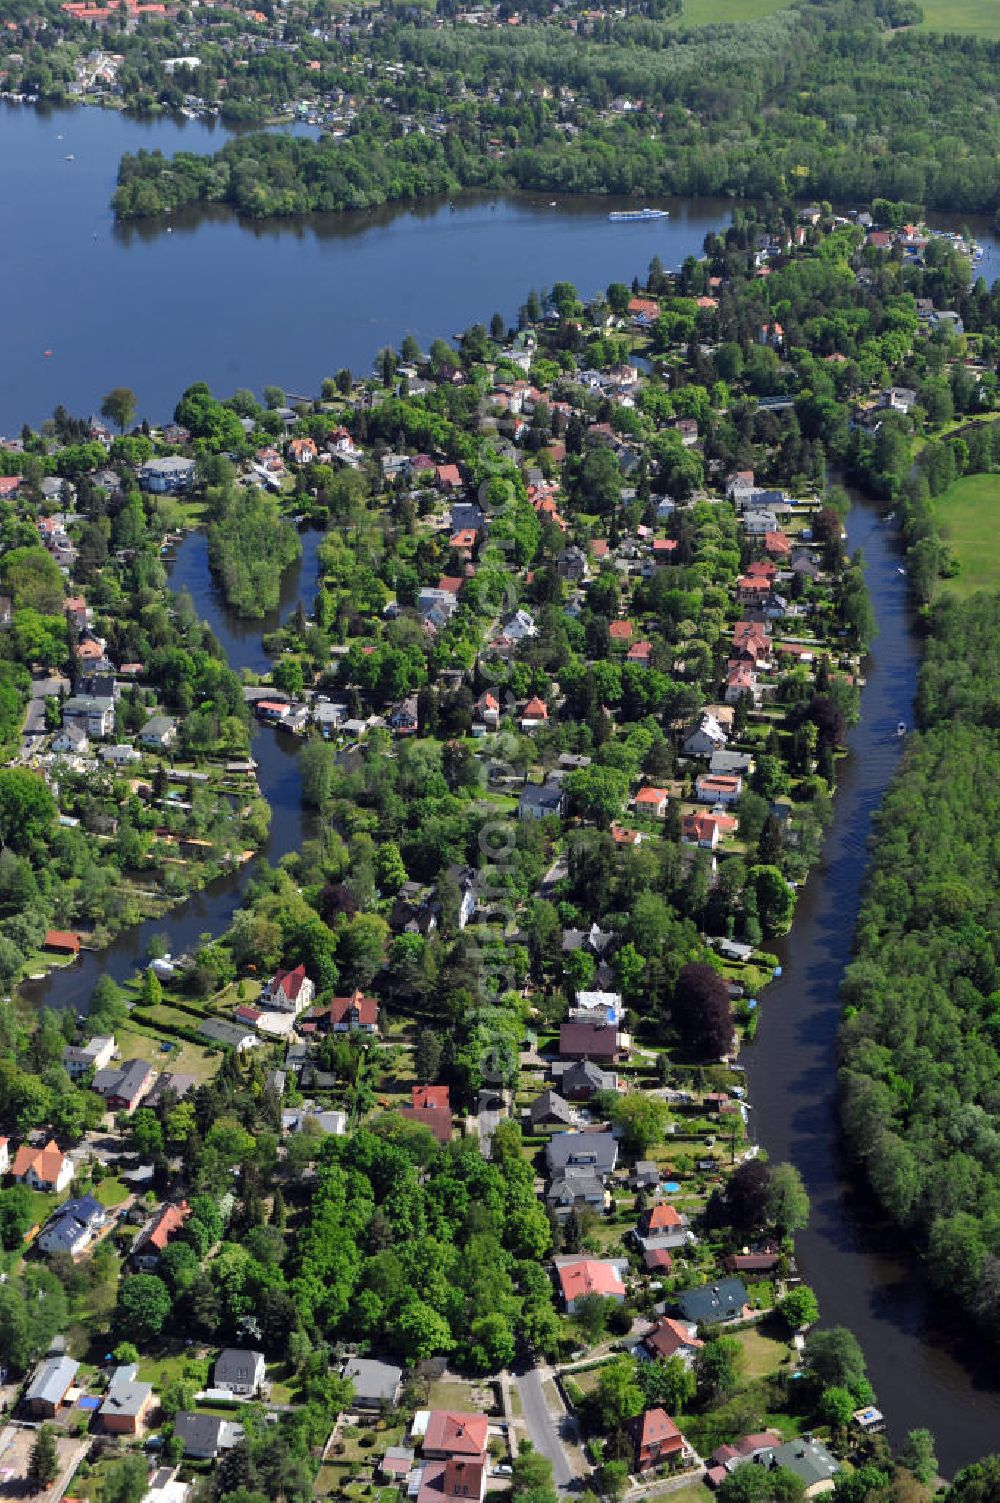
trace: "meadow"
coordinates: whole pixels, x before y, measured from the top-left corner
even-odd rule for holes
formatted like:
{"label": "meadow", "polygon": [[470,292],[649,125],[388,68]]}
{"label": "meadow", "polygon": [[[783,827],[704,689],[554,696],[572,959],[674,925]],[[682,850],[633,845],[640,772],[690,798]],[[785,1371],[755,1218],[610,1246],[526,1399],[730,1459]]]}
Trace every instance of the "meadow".
{"label": "meadow", "polygon": [[[726,23],[743,23],[763,18],[787,7],[788,0],[684,0],[683,11],[674,24],[681,26],[704,26]],[[984,4],[993,4],[1000,11],[1000,0],[980,0]]]}
{"label": "meadow", "polygon": [[1000,474],[976,474],[961,478],[934,500],[934,509],[944,540],[961,568],[956,577],[942,581],[941,590],[965,598],[980,590],[1000,590]]}
{"label": "meadow", "polygon": [[922,30],[948,31],[979,36],[989,40],[1000,40],[1000,0],[920,0],[924,15]]}

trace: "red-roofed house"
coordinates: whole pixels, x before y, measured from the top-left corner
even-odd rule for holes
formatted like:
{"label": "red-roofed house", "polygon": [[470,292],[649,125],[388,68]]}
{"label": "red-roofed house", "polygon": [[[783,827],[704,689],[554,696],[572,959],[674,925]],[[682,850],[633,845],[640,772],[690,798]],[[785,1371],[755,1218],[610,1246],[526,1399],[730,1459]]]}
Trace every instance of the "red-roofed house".
{"label": "red-roofed house", "polygon": [[753,1460],[761,1452],[773,1449],[782,1442],[779,1432],[772,1429],[743,1436],[733,1444],[722,1444],[712,1453],[711,1461],[727,1472],[732,1471],[734,1467]]}
{"label": "red-roofed house", "polygon": [[731,668],[727,674],[724,699],[727,704],[736,704],[746,695],[756,707],[760,703],[761,693],[754,670],[746,663],[738,663]]}
{"label": "red-roofed house", "polygon": [[476,546],[477,534],[475,528],[461,528],[449,540],[449,546],[463,552],[470,552]]}
{"label": "red-roofed house", "polygon": [[457,597],[461,590],[464,583],[463,577],[442,575],[439,579],[437,589]]}
{"label": "red-roofed house", "polygon": [[69,1184],[73,1177],[74,1167],[69,1157],[61,1152],[54,1140],[50,1139],[43,1148],[35,1148],[25,1144],[18,1149],[10,1171],[13,1178],[43,1192],[58,1193]]}
{"label": "red-roofed house", "polygon": [[523,731],[534,729],[548,721],[548,710],[544,701],[536,696],[529,699],[521,715],[520,726]]}
{"label": "red-roofed house", "polygon": [[645,813],[657,818],[666,818],[668,802],[668,793],[666,789],[646,786],[640,789],[634,800],[636,811]]}
{"label": "red-roofed house", "polygon": [[81,948],[80,936],[70,931],[47,930],[43,940],[43,948],[49,950],[60,953],[79,955]]}
{"label": "red-roofed house", "polygon": [[83,596],[72,596],[63,601],[63,612],[76,628],[82,631],[89,626],[92,616],[92,612]]}
{"label": "red-roofed house", "polygon": [[622,621],[612,621],[609,626],[609,636],[613,644],[630,644],[633,633],[633,626],[631,622],[626,620]]}
{"label": "red-roofed house", "polygon": [[300,964],[292,970],[280,970],[268,981],[261,994],[261,1002],[268,1008],[297,1015],[312,1003],[315,996],[315,985],[306,973],[304,965]]}
{"label": "red-roofed house", "polygon": [[635,1449],[635,1471],[644,1471],[665,1463],[671,1463],[681,1460],[686,1449],[684,1438],[677,1426],[662,1408],[650,1408],[630,1423]]}
{"label": "red-roofed house", "polygon": [[371,1034],[377,1033],[379,1007],[376,999],[365,995],[358,989],[349,997],[336,997],[331,1000],[328,1011],[329,1025],[332,1031],[340,1033],[359,1031]]}
{"label": "red-roofed house", "polygon": [[686,1218],[669,1203],[662,1202],[656,1204],[640,1217],[639,1228],[641,1235],[647,1236],[660,1232],[684,1228],[687,1223]]}
{"label": "red-roofed house", "polygon": [[698,801],[712,804],[719,803],[727,806],[737,803],[743,792],[743,780],[739,774],[702,774],[696,779],[695,794]]}
{"label": "red-roofed house", "polygon": [[654,1327],[643,1339],[644,1346],[653,1357],[666,1359],[678,1355],[688,1364],[693,1361],[695,1354],[705,1344],[696,1336],[696,1326],[665,1316],[659,1319]]}
{"label": "red-roofed house", "polygon": [[653,299],[645,299],[638,297],[632,297],[627,306],[627,310],[633,322],[641,326],[645,326],[654,322],[659,317],[660,311],[659,303]]}
{"label": "red-roofed house", "polygon": [[622,1280],[619,1262],[610,1260],[582,1259],[560,1264],[557,1271],[565,1308],[568,1314],[574,1313],[577,1300],[593,1294],[612,1299],[620,1304],[624,1303],[626,1290]]}
{"label": "red-roofed house", "polygon": [[768,578],[748,572],[737,581],[737,599],[740,604],[760,604],[766,600],[771,591],[771,582]]}
{"label": "red-roofed house", "polygon": [[294,438],[289,441],[288,452],[291,459],[298,464],[309,464],[315,461],[318,455],[317,445],[313,439],[307,436]]}
{"label": "red-roofed house", "polygon": [[659,563],[670,563],[679,545],[676,539],[654,539],[652,545],[653,558]]}
{"label": "red-roofed house", "polygon": [[682,841],[687,844],[694,844],[709,850],[715,850],[720,842],[726,835],[734,833],[737,827],[737,819],[727,816],[696,812],[685,815],[682,821]]}
{"label": "red-roofed house", "polygon": [[633,644],[629,649],[626,661],[644,666],[649,666],[652,652],[652,643],[646,639]]}
{"label": "red-roofed house", "polygon": [[488,689],[480,697],[475,706],[478,716],[485,726],[495,730],[499,723],[500,709],[498,698]]}
{"label": "red-roofed house", "polygon": [[791,556],[791,543],[788,537],[781,531],[766,532],[764,536],[764,544],[766,552],[773,558],[784,560]]}
{"label": "red-roofed house", "polygon": [[450,1110],[450,1093],[448,1085],[420,1085],[412,1087],[412,1106],[417,1109],[427,1109]]}
{"label": "red-roofed house", "polygon": [[452,1136],[453,1118],[451,1109],[414,1105],[400,1109],[400,1115],[408,1120],[419,1123],[427,1127],[442,1146],[449,1142]]}
{"label": "red-roofed house", "polygon": [[443,1500],[470,1500],[474,1503],[481,1503],[485,1495],[486,1473],[486,1462],[479,1458],[452,1457],[447,1460],[431,1461],[425,1465],[420,1475],[420,1482],[416,1503],[439,1503]]}
{"label": "red-roofed house", "polygon": [[485,1456],[488,1437],[488,1421],[485,1415],[446,1410],[432,1410],[429,1415],[427,1425],[422,1444],[422,1453],[425,1458],[447,1460],[452,1458],[481,1459]]}
{"label": "red-roofed house", "polygon": [[132,1260],[137,1267],[148,1270],[153,1269],[158,1265],[161,1256],[171,1239],[183,1226],[191,1213],[187,1200],[183,1200],[176,1204],[164,1204],[155,1212],[153,1217],[137,1238],[132,1254]]}
{"label": "red-roofed house", "polygon": [[461,474],[456,464],[438,464],[435,471],[436,479],[439,489],[448,492],[461,488]]}

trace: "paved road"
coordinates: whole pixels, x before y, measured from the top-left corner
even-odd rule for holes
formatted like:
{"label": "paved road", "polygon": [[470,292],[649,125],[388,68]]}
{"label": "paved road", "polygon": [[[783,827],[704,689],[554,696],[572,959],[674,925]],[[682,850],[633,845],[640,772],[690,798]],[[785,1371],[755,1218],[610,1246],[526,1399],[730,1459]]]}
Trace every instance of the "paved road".
{"label": "paved road", "polygon": [[552,1463],[554,1482],[559,1493],[567,1493],[576,1487],[576,1475],[563,1441],[563,1433],[568,1433],[567,1427],[573,1423],[564,1413],[559,1420],[550,1413],[546,1401],[544,1382],[550,1375],[548,1369],[532,1368],[516,1378],[526,1430],[534,1447]]}

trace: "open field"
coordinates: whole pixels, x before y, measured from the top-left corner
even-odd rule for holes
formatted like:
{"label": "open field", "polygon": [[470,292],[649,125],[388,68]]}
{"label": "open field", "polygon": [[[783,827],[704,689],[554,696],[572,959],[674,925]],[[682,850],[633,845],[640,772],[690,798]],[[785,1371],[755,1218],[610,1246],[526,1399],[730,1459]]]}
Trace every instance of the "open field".
{"label": "open field", "polygon": [[[955,578],[942,581],[941,590],[965,598],[981,590],[996,590],[1000,585],[1000,475],[980,474],[963,477],[935,500],[934,510],[944,538],[960,566],[960,572]],[[1000,3],[996,6],[1000,18]]]}
{"label": "open field", "polygon": [[769,1329],[765,1332],[758,1325],[735,1333],[744,1353],[745,1371],[750,1378],[769,1376],[779,1371],[782,1364],[789,1356],[790,1348],[787,1342],[773,1335]]}
{"label": "open field", "polygon": [[[176,1046],[170,1054],[164,1052],[159,1041],[148,1034],[132,1029],[126,1025],[115,1032],[122,1059],[142,1058],[158,1069],[194,1075],[199,1084],[211,1078],[217,1071],[221,1062],[221,1054],[188,1042],[174,1039],[164,1039]],[[196,1026],[196,1020],[186,1015],[178,1014],[175,1020],[191,1027]]]}
{"label": "open field", "polygon": [[1000,3],[996,0],[921,0],[924,17],[922,29],[955,32],[977,35],[987,39],[1000,39]]}
{"label": "open field", "polygon": [[[787,0],[684,0],[684,8],[675,25],[699,26],[733,22],[739,23],[756,20],[787,8]],[[978,0],[978,4],[985,10],[992,4],[994,0]],[[977,0],[971,0],[974,6]]]}

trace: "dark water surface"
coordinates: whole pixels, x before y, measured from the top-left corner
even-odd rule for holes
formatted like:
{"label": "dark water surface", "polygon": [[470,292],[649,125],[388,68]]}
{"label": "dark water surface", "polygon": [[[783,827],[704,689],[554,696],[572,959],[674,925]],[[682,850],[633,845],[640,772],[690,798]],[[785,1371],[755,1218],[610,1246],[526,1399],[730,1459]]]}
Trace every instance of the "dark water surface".
{"label": "dark water surface", "polygon": [[674,268],[689,254],[701,254],[705,234],[729,222],[729,200],[672,200],[668,221],[613,226],[606,218],[616,199],[551,201],[533,197],[387,207],[367,212],[243,224],[226,209],[189,210],[167,221],[116,228],[109,207],[120,157],[125,150],[216,151],[226,138],[223,129],[188,120],[141,122],[110,111],[82,108],[46,112],[0,104],[0,199],[7,207],[2,254],[5,276],[4,359],[0,377],[0,433],[17,432],[24,421],[39,422],[60,402],[75,414],[89,415],[113,385],[131,386],[139,397],[139,414],[159,422],[170,415],[181,391],[195,379],[206,380],[219,395],[274,383],[307,394],[341,366],[366,374],[377,351],[412,331],[425,346],[499,310],[511,322],[529,290],[571,279],[585,295],[645,271],[654,254]]}
{"label": "dark water surface", "polygon": [[837,1118],[835,1038],[839,1019],[838,988],[851,952],[872,821],[902,753],[896,723],[911,725],[919,655],[894,530],[880,522],[874,506],[855,500],[847,525],[850,549],[864,548],[869,586],[879,628],[867,666],[860,724],[849,734],[850,759],[842,768],[823,864],[814,870],[800,898],[792,931],[782,946],[783,975],[764,992],[757,1041],[745,1052],[753,1136],[775,1161],[792,1161],[802,1173],[813,1206],[810,1226],[796,1239],[800,1269],[817,1294],[825,1323],[848,1326],[860,1339],[891,1439],[898,1444],[909,1429],[926,1426],[936,1435],[938,1459],[945,1474],[1000,1446],[1000,1393],[996,1351],[985,1351],[948,1326],[940,1298],[930,1291],[902,1233],[886,1228],[867,1195],[852,1190],[850,1166],[842,1158]]}

